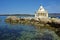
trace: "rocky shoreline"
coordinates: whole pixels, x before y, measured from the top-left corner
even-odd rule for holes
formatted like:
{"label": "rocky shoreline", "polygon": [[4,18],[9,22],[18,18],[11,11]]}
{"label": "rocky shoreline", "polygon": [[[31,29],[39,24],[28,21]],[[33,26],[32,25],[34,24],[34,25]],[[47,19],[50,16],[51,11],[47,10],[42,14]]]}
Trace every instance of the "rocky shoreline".
{"label": "rocky shoreline", "polygon": [[29,19],[25,18],[27,19],[17,17],[15,16],[8,16],[5,21],[6,23],[15,24],[19,24],[32,25],[37,27],[35,28],[41,29],[39,28],[44,28],[54,31],[60,36],[60,33],[59,35],[60,31],[60,19],[53,18],[45,19],[41,19],[37,20],[33,19]]}

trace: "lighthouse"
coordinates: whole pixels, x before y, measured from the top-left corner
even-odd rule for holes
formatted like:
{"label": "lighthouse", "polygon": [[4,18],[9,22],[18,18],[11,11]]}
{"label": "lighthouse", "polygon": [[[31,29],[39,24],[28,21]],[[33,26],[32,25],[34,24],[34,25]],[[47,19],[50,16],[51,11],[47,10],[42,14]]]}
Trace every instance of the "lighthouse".
{"label": "lighthouse", "polygon": [[48,12],[42,7],[44,6],[40,6],[40,7],[37,11],[36,13],[35,11],[35,19],[44,18],[48,18]]}

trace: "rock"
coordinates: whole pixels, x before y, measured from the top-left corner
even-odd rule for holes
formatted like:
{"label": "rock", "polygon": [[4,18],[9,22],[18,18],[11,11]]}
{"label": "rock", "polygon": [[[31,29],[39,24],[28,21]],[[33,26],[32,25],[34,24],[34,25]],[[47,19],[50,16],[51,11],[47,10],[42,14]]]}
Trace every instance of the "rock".
{"label": "rock", "polygon": [[56,33],[60,38],[60,28],[57,28]]}
{"label": "rock", "polygon": [[60,19],[55,18],[51,18],[50,20],[51,22],[46,23],[49,24],[51,27],[60,28]]}
{"label": "rock", "polygon": [[39,21],[43,23],[51,22],[52,21],[47,18],[41,18]]}
{"label": "rock", "polygon": [[52,18],[51,21],[56,23],[59,24],[60,24],[60,19],[54,18]]}
{"label": "rock", "polygon": [[14,23],[15,21],[15,23],[20,21],[20,18],[19,18],[15,16],[9,16],[6,18],[6,22],[8,22],[12,23],[13,22]]}
{"label": "rock", "polygon": [[15,16],[9,16],[5,19],[17,20],[21,19]]}

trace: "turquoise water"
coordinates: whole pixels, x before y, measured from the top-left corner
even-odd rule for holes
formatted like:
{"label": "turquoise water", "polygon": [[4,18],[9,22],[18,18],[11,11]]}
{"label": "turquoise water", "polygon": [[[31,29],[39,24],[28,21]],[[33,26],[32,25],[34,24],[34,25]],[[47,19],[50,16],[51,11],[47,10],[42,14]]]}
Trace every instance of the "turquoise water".
{"label": "turquoise water", "polygon": [[5,20],[7,16],[0,16],[0,40],[54,40],[58,39],[58,36],[55,34],[56,33],[47,29],[41,29],[39,30],[34,27],[35,26],[30,25],[18,24],[10,24],[5,22],[4,20]]}

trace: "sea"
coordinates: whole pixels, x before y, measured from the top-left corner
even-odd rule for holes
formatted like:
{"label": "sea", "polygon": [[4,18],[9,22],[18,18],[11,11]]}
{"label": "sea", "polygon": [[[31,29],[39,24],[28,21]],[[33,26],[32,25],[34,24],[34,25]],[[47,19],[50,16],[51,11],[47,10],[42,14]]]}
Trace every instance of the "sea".
{"label": "sea", "polygon": [[5,20],[8,16],[0,16],[0,40],[57,40],[59,38],[54,31],[48,30],[50,29],[44,29],[46,28],[41,29],[37,30],[39,29],[32,25],[17,24],[14,24],[6,23]]}

